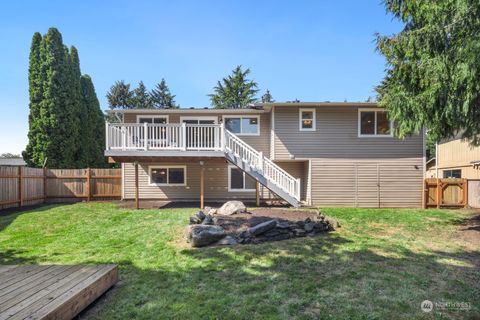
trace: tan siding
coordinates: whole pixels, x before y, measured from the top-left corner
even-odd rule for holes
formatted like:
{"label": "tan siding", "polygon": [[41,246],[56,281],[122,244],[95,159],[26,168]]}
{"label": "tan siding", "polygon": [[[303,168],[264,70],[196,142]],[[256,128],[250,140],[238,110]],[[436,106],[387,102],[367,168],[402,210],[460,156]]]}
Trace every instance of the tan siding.
{"label": "tan siding", "polygon": [[306,200],[307,185],[308,177],[308,161],[286,161],[284,162],[274,162],[277,164],[283,169],[296,178],[301,178],[301,200],[304,201]]}
{"label": "tan siding", "polygon": [[358,137],[358,107],[322,107],[316,109],[316,132],[299,131],[299,117],[298,108],[284,108],[276,107],[275,112],[275,160],[289,159],[292,154],[298,159],[303,158],[324,158],[339,159],[372,158],[402,158],[423,157],[422,137],[418,135],[404,139],[399,139],[391,137]]}
{"label": "tan siding", "polygon": [[437,162],[439,169],[439,176],[443,178],[443,173],[444,169],[450,170],[453,169],[462,169],[462,178],[473,179],[480,179],[480,169],[473,168],[471,162],[474,161],[480,161],[480,147],[471,147],[468,142],[458,139],[443,143],[438,145],[438,153]]}
{"label": "tan siding", "polygon": [[376,159],[357,161],[344,160],[333,162],[327,159],[312,160],[312,200],[314,205],[322,206],[373,207],[421,207],[422,189],[422,159],[412,158],[399,161],[394,160]]}
{"label": "tan siding", "polygon": [[[156,163],[152,164],[139,164],[139,196],[143,199],[159,199],[182,200],[198,200],[200,195],[200,170],[201,166],[197,163]],[[255,199],[255,192],[228,192],[228,177],[227,164],[211,163],[205,162],[205,199],[210,200],[233,199],[247,199],[251,200]],[[148,165],[183,165],[187,166],[187,186],[153,186],[149,185],[148,170]],[[124,186],[125,198],[130,199],[134,198],[134,165],[130,163],[125,163],[124,170],[125,177]]]}
{"label": "tan siding", "polygon": [[[265,156],[270,157],[270,113],[257,114],[260,116],[260,136],[238,136],[243,140],[257,150],[263,152]],[[169,123],[180,123],[180,117],[216,117],[218,122],[222,121],[222,113],[220,112],[216,114],[200,114],[193,112],[192,113],[172,114],[168,114]],[[129,113],[124,115],[124,123],[135,123],[138,114],[133,114]],[[159,112],[154,115],[167,115]]]}

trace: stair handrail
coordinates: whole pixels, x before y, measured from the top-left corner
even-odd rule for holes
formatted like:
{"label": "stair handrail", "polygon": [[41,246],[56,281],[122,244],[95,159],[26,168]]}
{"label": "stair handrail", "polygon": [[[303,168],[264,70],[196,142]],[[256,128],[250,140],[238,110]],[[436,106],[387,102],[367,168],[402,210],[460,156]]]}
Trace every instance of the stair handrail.
{"label": "stair handrail", "polygon": [[[299,201],[300,199],[300,181],[291,175],[271,160],[242,140],[232,132],[224,128],[225,136],[225,148],[240,156],[243,161],[247,161],[250,165],[261,171],[263,175],[273,182],[279,187]],[[233,141],[236,145],[232,147],[228,141]],[[240,153],[237,147],[241,148],[242,152]],[[248,154],[246,158],[241,154]]]}

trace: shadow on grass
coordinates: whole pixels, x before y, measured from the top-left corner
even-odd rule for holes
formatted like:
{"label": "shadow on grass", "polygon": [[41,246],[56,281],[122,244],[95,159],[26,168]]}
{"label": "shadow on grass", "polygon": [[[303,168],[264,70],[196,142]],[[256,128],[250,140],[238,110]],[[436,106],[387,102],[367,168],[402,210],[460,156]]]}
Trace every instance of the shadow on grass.
{"label": "shadow on grass", "polygon": [[[426,299],[435,302],[466,302],[470,310],[434,310],[429,317],[480,318],[480,271],[473,261],[478,261],[480,252],[412,251],[405,247],[394,246],[388,247],[381,243],[367,246],[335,232],[314,237],[252,245],[179,250],[172,244],[168,244],[154,257],[148,251],[136,252],[127,258],[106,260],[102,258],[86,258],[85,263],[117,263],[120,269],[120,282],[95,304],[81,314],[80,318],[119,319],[151,319],[162,318],[195,319],[217,318],[222,319],[319,319],[370,319],[423,318],[427,316],[420,310],[420,303]],[[34,264],[42,262],[45,257],[34,257],[20,251],[9,250],[0,253],[0,264]]]}
{"label": "shadow on grass", "polygon": [[[426,299],[436,302],[467,302],[470,310],[443,310],[443,314],[464,318],[479,318],[480,278],[478,268],[472,265],[470,257],[461,252],[448,255],[442,252],[418,253],[408,250],[384,253],[378,248],[355,248],[355,243],[336,234],[329,235],[263,244],[231,247],[216,247],[201,249],[185,249],[178,253],[182,261],[144,268],[140,268],[131,261],[120,262],[121,281],[113,295],[88,312],[88,317],[109,318],[154,318],[160,316],[164,318],[233,318],[238,319],[289,318],[314,319],[321,317],[327,319],[350,318],[423,318],[420,303]],[[435,310],[434,314],[438,316],[440,311]]]}
{"label": "shadow on grass", "polygon": [[75,203],[59,203],[55,204],[42,204],[22,207],[20,208],[9,208],[0,210],[0,232],[6,228],[18,217],[24,214],[32,212],[39,213],[50,210],[54,208],[73,205]]}

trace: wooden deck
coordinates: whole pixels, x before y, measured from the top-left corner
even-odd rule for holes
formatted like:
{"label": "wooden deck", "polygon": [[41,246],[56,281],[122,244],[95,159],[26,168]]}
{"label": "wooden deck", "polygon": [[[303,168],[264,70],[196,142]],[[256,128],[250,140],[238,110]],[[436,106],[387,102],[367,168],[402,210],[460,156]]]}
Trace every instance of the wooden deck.
{"label": "wooden deck", "polygon": [[9,265],[0,267],[0,320],[11,319],[71,319],[79,313],[118,281],[118,270],[116,265],[29,265],[19,266]]}

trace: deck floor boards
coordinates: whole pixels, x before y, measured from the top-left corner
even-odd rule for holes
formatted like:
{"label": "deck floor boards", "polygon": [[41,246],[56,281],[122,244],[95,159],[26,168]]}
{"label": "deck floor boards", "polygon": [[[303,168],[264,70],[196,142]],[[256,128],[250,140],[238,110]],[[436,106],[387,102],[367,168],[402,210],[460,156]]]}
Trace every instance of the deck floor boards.
{"label": "deck floor boards", "polygon": [[118,281],[118,270],[116,265],[29,265],[27,266],[0,266],[0,320],[29,319],[71,319],[79,313]]}

